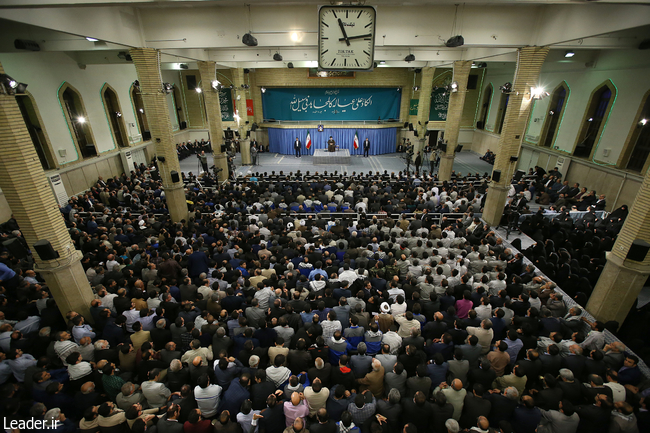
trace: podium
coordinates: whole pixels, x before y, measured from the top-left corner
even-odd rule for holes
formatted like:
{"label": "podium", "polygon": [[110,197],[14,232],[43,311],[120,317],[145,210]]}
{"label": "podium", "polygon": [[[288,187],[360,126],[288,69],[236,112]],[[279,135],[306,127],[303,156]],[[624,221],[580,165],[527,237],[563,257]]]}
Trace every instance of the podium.
{"label": "podium", "polygon": [[240,139],[240,151],[241,155],[242,165],[251,165],[252,161],[250,153],[250,140],[248,139]]}
{"label": "podium", "polygon": [[335,142],[328,142],[328,152],[334,152],[336,151],[336,147]]}

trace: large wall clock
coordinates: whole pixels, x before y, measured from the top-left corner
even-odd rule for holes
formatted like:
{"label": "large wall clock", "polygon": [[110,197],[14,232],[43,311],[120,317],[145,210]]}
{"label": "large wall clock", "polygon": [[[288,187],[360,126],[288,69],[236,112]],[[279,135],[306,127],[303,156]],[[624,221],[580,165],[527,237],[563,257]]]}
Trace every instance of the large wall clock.
{"label": "large wall clock", "polygon": [[326,70],[372,70],[374,65],[374,55],[376,12],[373,6],[322,6],[319,10],[319,50],[318,59],[319,69]]}

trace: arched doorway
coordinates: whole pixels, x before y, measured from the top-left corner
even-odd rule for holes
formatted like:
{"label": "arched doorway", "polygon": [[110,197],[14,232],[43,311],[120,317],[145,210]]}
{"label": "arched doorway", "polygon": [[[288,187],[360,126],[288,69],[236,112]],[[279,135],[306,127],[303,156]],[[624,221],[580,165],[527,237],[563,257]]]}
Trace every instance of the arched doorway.
{"label": "arched doorway", "polygon": [[80,93],[73,87],[66,82],[59,89],[59,99],[74,142],[80,154],[83,159],[93,157],[98,155],[92,131],[90,120],[88,116]]}
{"label": "arched doorway", "polygon": [[129,144],[122,112],[118,97],[116,91],[109,85],[105,83],[101,91],[102,99],[108,121],[114,141],[119,148],[128,147]]}

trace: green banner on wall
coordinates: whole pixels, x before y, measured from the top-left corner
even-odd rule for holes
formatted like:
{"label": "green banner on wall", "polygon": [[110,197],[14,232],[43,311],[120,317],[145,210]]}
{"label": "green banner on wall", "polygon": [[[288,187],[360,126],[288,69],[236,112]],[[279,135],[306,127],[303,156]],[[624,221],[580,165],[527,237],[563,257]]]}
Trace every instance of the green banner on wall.
{"label": "green banner on wall", "polygon": [[219,98],[221,113],[222,121],[234,121],[234,110],[232,94],[232,90],[229,88],[225,88],[219,91]]}
{"label": "green banner on wall", "polygon": [[418,111],[419,101],[419,99],[412,99],[410,100],[409,111],[409,115],[417,115]]}
{"label": "green banner on wall", "polygon": [[446,121],[447,117],[447,113],[449,101],[449,93],[443,88],[439,88],[432,92],[431,104],[429,116],[429,121]]}

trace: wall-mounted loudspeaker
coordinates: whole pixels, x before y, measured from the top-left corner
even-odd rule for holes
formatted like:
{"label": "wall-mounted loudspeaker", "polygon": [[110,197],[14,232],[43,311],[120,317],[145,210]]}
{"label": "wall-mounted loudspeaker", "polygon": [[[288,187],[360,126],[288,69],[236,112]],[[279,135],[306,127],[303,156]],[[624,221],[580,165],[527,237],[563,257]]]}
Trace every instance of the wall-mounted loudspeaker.
{"label": "wall-mounted loudspeaker", "polygon": [[626,257],[627,260],[631,260],[635,261],[640,262],[644,261],[647,254],[650,249],[650,243],[640,239],[635,239],[630,248]]}
{"label": "wall-mounted loudspeaker", "polygon": [[59,253],[54,250],[51,244],[48,240],[40,240],[33,245],[34,249],[38,255],[41,260],[53,260],[59,258]]}
{"label": "wall-mounted loudspeaker", "polygon": [[18,238],[13,238],[2,243],[3,246],[6,247],[13,256],[18,259],[23,259],[27,257],[28,253],[27,249],[23,245]]}
{"label": "wall-mounted loudspeaker", "polygon": [[501,171],[499,170],[494,170],[492,174],[492,180],[495,182],[499,182],[500,180],[501,175]]}
{"label": "wall-mounted loudspeaker", "polygon": [[178,172],[176,171],[171,171],[170,176],[171,174],[171,179],[173,183],[176,183],[180,181],[180,177]]}

